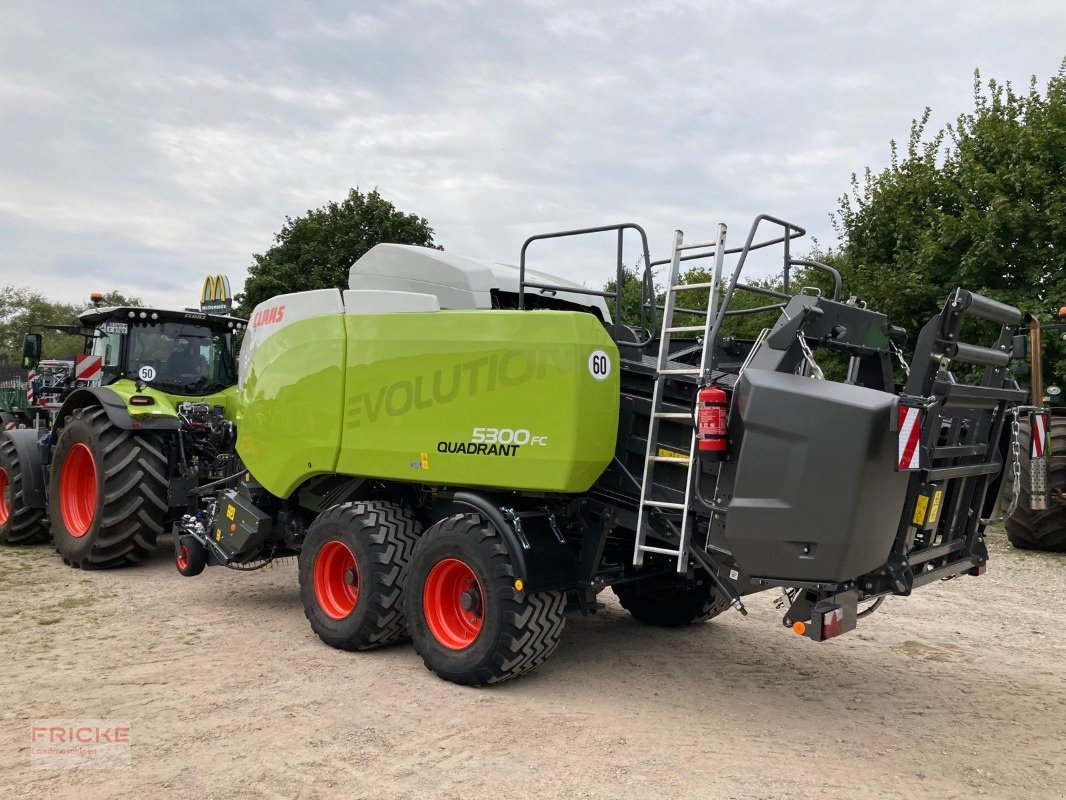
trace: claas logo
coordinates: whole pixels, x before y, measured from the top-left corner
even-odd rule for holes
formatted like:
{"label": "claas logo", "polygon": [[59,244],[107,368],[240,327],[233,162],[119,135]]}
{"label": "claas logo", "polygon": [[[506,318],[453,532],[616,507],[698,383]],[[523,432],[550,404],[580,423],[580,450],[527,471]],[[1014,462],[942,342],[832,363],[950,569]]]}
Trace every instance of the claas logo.
{"label": "claas logo", "polygon": [[264,309],[255,313],[252,320],[252,327],[259,327],[265,325],[278,323],[282,321],[285,309],[285,305],[280,305]]}

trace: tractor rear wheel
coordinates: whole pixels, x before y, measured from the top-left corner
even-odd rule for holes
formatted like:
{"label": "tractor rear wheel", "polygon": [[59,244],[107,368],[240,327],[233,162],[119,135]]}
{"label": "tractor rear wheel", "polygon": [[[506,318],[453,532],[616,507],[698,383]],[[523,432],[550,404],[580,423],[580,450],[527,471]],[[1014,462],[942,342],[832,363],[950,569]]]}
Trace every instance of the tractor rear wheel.
{"label": "tractor rear wheel", "polygon": [[409,570],[405,600],[409,629],[415,648],[428,668],[446,681],[475,686],[497,683],[527,673],[545,661],[557,647],[565,622],[566,595],[563,591],[523,592],[505,543],[493,525],[479,515],[472,513],[453,516],[434,524],[418,542]]}
{"label": "tractor rear wheel", "polygon": [[686,586],[681,581],[670,580],[663,582],[641,581],[619,584],[612,587],[622,606],[638,621],[660,627],[680,627],[702,623],[722,613],[730,607],[728,599],[718,591],[711,580],[705,577],[703,581],[693,586]]}
{"label": "tractor rear wheel", "polygon": [[136,433],[116,427],[99,406],[74,410],[60,435],[52,463],[49,490],[49,513],[55,546],[65,563],[82,568],[110,568],[140,563],[152,552],[167,513],[167,462],[160,435],[151,433]]}
{"label": "tractor rear wheel", "polygon": [[0,432],[0,544],[15,545],[23,545],[47,542],[50,538],[48,528],[44,521],[44,510],[26,505],[23,489],[23,479],[20,461],[14,444]]}
{"label": "tractor rear wheel", "polygon": [[299,585],[306,616],[314,632],[329,646],[347,650],[367,650],[401,641],[407,634],[402,598],[406,570],[421,529],[417,520],[401,504],[368,501],[342,504],[325,510],[310,526],[299,557]]}
{"label": "tractor rear wheel", "polygon": [[[1005,527],[1009,541],[1015,548],[1049,551],[1066,551],[1066,505],[1056,497],[1056,489],[1060,492],[1066,489],[1066,416],[1052,416],[1049,425],[1049,451],[1047,478],[1052,495],[1046,510],[1033,510],[1031,506],[1030,488],[1030,468],[1031,436],[1030,423],[1027,418],[1020,419],[1020,431],[1019,435],[1021,476],[1018,502],[1013,514],[1005,519]],[[1013,495],[1013,482],[1009,470],[1004,477],[1003,505],[1004,511],[1009,510]]]}

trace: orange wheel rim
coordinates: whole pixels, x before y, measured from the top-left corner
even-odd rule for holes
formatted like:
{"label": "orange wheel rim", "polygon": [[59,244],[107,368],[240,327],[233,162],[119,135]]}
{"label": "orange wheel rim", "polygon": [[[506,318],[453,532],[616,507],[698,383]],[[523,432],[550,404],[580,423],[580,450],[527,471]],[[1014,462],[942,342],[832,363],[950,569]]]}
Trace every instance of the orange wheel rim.
{"label": "orange wheel rim", "polygon": [[354,611],[359,595],[359,572],[355,557],[350,548],[341,541],[333,540],[326,543],[317,554],[313,569],[312,581],[317,601],[323,612],[333,619],[344,619]]}
{"label": "orange wheel rim", "polygon": [[95,461],[89,447],[82,443],[77,443],[68,452],[60,474],[60,510],[67,531],[76,538],[83,537],[90,529],[94,520],[98,498],[97,471]]}
{"label": "orange wheel rim", "polygon": [[428,628],[436,640],[445,647],[454,650],[462,650],[473,644],[481,633],[484,617],[484,593],[472,569],[462,561],[452,557],[436,563],[427,576],[423,592],[423,609]]}

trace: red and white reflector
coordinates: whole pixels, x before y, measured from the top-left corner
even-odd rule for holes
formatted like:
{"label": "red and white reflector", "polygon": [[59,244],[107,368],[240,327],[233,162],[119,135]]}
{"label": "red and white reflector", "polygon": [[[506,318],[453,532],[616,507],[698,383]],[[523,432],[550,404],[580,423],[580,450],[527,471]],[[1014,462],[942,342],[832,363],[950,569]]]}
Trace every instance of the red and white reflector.
{"label": "red and white reflector", "polygon": [[920,469],[920,444],[922,428],[922,409],[900,405],[899,409],[898,426],[898,459],[897,470],[901,471],[916,470]]}
{"label": "red and white reflector", "polygon": [[28,405],[33,405],[35,402],[35,393],[33,387],[33,382],[36,377],[35,371],[30,370],[27,377],[27,387],[26,396]]}
{"label": "red and white reflector", "polygon": [[74,376],[76,380],[91,380],[97,377],[101,371],[102,367],[102,357],[90,355],[79,355],[75,357],[75,374]]}
{"label": "red and white reflector", "polygon": [[1040,412],[1033,412],[1031,422],[1031,459],[1043,459],[1046,451],[1046,444],[1048,425],[1048,414]]}

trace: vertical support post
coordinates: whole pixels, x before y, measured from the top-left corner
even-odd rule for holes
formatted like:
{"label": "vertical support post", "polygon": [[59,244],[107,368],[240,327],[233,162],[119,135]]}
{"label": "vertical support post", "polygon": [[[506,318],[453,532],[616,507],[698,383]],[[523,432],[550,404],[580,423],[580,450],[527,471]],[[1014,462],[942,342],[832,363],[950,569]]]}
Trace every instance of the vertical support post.
{"label": "vertical support post", "polygon": [[616,279],[616,294],[613,335],[616,342],[621,339],[621,331],[623,320],[624,274],[623,252],[624,248],[624,230],[619,226],[617,234]]}
{"label": "vertical support post", "polygon": [[1031,401],[1033,405],[1041,405],[1043,401],[1042,356],[1042,334],[1039,320],[1030,316],[1029,326],[1030,330],[1030,351],[1031,367],[1030,371],[1031,381]]}
{"label": "vertical support post", "polygon": [[783,291],[786,295],[790,293],[790,277],[791,257],[790,252],[791,232],[792,228],[786,224],[785,229],[783,247],[784,251],[783,262]]}

